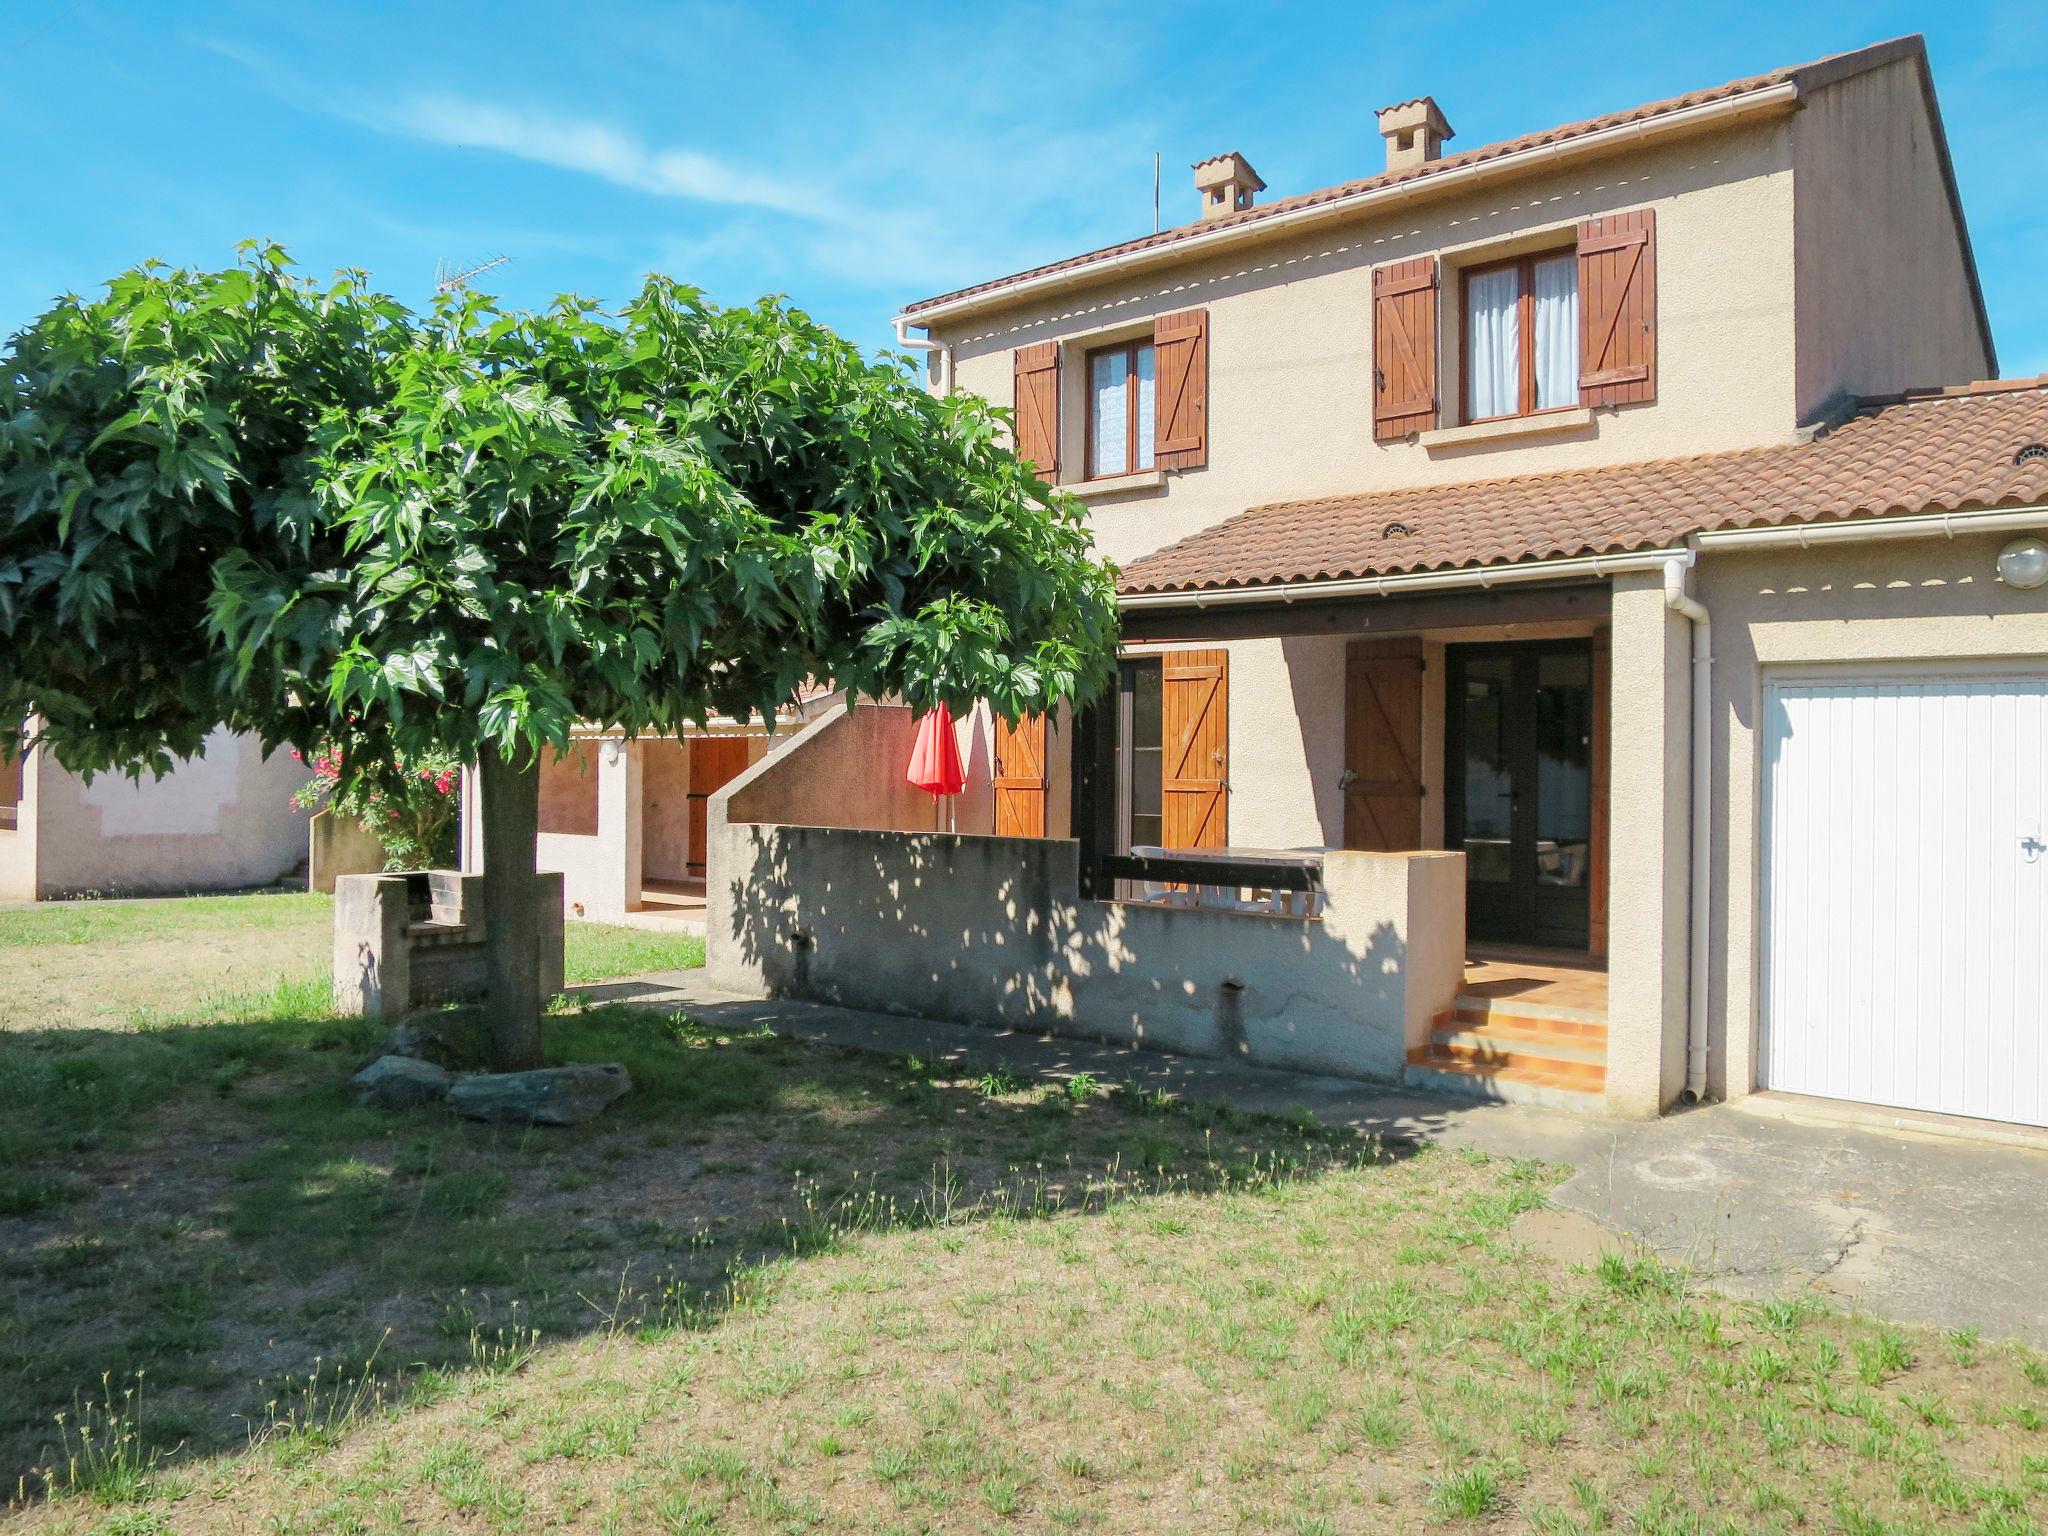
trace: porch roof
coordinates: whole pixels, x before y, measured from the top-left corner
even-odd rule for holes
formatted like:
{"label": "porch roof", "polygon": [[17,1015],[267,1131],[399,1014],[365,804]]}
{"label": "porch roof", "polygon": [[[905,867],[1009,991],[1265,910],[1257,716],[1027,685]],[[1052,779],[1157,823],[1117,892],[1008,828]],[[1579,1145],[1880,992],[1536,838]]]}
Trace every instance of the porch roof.
{"label": "porch roof", "polygon": [[1861,402],[1848,419],[1806,441],[1692,457],[1261,505],[1132,562],[1120,575],[1124,594],[1196,592],[1488,566],[1516,561],[1623,553],[1678,545],[1690,534],[1718,529],[2024,506],[2048,501],[2048,375]]}

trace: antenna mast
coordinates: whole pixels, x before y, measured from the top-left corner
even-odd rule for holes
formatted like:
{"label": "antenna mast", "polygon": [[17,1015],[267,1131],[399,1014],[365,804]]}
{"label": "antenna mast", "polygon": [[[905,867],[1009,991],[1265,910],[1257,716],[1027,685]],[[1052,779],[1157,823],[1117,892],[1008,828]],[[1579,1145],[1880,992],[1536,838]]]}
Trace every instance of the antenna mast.
{"label": "antenna mast", "polygon": [[1160,231],[1160,152],[1155,150],[1153,172],[1153,210],[1154,234]]}
{"label": "antenna mast", "polygon": [[466,287],[471,280],[485,272],[509,263],[512,259],[509,255],[500,254],[469,267],[458,270],[451,270],[445,261],[436,261],[435,286],[437,293],[446,293]]}

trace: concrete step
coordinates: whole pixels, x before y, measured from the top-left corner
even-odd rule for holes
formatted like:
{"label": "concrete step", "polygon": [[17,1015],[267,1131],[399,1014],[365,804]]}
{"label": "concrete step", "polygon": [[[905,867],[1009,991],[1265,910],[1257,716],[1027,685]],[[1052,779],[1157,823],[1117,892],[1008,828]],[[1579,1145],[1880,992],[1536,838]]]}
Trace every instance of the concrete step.
{"label": "concrete step", "polygon": [[1591,1076],[1568,1076],[1540,1068],[1502,1069],[1493,1065],[1436,1054],[1427,1047],[1411,1052],[1403,1077],[1404,1085],[1428,1091],[1498,1102],[1526,1104],[1584,1113],[1601,1113],[1604,1108],[1604,1067]]}

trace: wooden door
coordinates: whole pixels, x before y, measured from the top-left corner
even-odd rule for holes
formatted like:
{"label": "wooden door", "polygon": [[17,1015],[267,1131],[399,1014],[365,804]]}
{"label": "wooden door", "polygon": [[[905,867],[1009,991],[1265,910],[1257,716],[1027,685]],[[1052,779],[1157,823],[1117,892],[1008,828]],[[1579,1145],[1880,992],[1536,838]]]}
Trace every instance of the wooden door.
{"label": "wooden door", "polygon": [[1354,640],[1347,649],[1344,798],[1344,846],[1348,849],[1383,852],[1410,851],[1422,847],[1422,760],[1423,653],[1420,637]]}
{"label": "wooden door", "polygon": [[1228,755],[1227,651],[1221,648],[1170,652],[1162,658],[1162,729],[1164,753],[1162,784],[1163,846],[1171,848],[1221,847],[1227,845]]}
{"label": "wooden door", "polygon": [[1042,838],[1047,834],[1046,720],[1043,716],[1025,717],[1012,727],[999,716],[994,717],[994,833],[999,836]]}
{"label": "wooden door", "polygon": [[700,736],[692,739],[690,745],[690,778],[687,798],[689,849],[688,873],[693,878],[704,878],[708,798],[747,767],[750,754],[750,738],[739,736]]}

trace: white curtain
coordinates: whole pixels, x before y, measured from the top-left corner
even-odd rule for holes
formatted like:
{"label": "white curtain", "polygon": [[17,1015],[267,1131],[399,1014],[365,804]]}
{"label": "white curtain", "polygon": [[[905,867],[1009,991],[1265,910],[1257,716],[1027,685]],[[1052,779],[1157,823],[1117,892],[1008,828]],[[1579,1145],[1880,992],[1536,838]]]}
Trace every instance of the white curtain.
{"label": "white curtain", "polygon": [[1536,408],[1545,409],[1576,404],[1578,399],[1579,326],[1576,254],[1534,262]]}
{"label": "white curtain", "polygon": [[1133,469],[1146,470],[1155,467],[1155,410],[1154,347],[1148,344],[1137,348],[1137,368],[1136,431],[1137,461]]}
{"label": "white curtain", "polygon": [[1125,352],[1096,355],[1091,361],[1091,418],[1093,426],[1093,453],[1089,471],[1091,477],[1115,476],[1129,472],[1127,461],[1128,389],[1129,359]]}
{"label": "white curtain", "polygon": [[1514,414],[1519,410],[1519,344],[1517,304],[1520,278],[1516,268],[1508,267],[1473,275],[1467,283],[1467,376],[1471,418],[1476,419]]}

